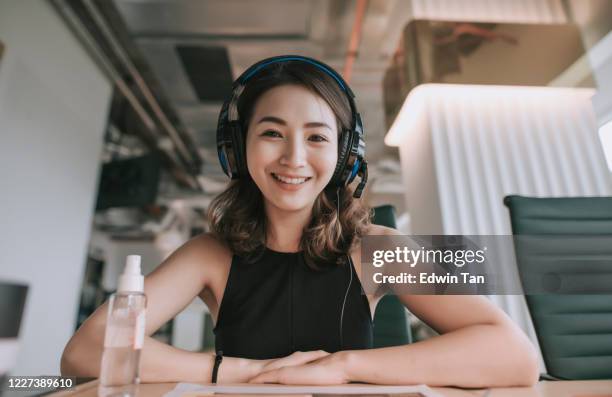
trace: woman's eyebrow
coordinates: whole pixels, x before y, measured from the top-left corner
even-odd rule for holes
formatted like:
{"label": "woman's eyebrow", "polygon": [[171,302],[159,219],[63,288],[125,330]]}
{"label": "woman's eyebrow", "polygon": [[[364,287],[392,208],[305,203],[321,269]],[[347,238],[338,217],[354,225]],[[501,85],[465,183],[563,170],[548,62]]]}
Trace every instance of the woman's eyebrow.
{"label": "woman's eyebrow", "polygon": [[[288,124],[282,119],[274,116],[264,116],[259,120],[257,124],[259,124],[263,122],[271,122],[285,126]],[[303,125],[307,128],[325,127],[331,130],[333,129],[327,124],[323,122],[309,122]]]}

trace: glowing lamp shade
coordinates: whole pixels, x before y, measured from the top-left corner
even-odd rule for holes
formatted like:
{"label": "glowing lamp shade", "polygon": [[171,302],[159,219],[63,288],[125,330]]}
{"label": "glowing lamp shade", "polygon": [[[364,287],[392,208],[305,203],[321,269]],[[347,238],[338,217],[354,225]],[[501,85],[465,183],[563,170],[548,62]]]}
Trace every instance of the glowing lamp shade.
{"label": "glowing lamp shade", "polygon": [[[609,84],[600,84],[597,94],[593,96],[592,101],[599,127],[598,133],[601,144],[606,160],[608,170],[612,173],[612,89],[609,85],[612,81],[612,56],[609,57],[606,73],[608,75],[604,75],[602,69],[598,70],[600,73],[599,80],[604,80],[602,76],[609,80]],[[612,42],[611,44],[611,51],[612,49]]]}
{"label": "glowing lamp shade", "polygon": [[594,75],[598,86],[597,93],[593,96],[592,101],[599,127],[599,136],[606,159],[608,169],[612,172],[612,32],[610,32],[605,36],[589,50],[589,61],[594,71]]}
{"label": "glowing lamp shade", "polygon": [[612,173],[612,120],[610,120],[601,126],[599,130],[599,136],[606,159],[608,168]]}

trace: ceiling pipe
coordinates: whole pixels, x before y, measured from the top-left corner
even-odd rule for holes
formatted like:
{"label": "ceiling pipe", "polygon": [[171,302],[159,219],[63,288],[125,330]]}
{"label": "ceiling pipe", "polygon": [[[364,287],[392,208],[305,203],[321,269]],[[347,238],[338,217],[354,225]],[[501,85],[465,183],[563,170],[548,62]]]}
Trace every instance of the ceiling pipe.
{"label": "ceiling pipe", "polygon": [[182,140],[178,132],[168,119],[144,80],[122,47],[118,42],[109,27],[105,19],[94,4],[89,0],[84,0],[83,3],[89,12],[95,22],[111,46],[116,55],[126,68],[148,103],[175,146],[186,161],[191,162],[192,156]]}
{"label": "ceiling pipe", "polygon": [[[85,47],[90,53],[104,73],[113,83],[126,99],[142,122],[146,127],[150,134],[149,138],[154,141],[159,145],[159,138],[156,134],[156,124],[152,118],[123,79],[120,76],[120,74],[106,57],[103,52],[89,32],[71,8],[62,0],[55,0],[51,3],[54,4],[62,16],[66,19],[70,26],[85,45]],[[183,181],[193,188],[200,189],[197,179],[193,176],[188,174],[189,176],[188,180],[182,178]],[[183,168],[162,146],[158,147],[166,153],[168,159],[173,163],[174,167]]]}
{"label": "ceiling pipe", "polygon": [[133,108],[135,112],[147,128],[151,134],[150,138],[157,140],[155,133],[155,123],[151,117],[141,104],[134,94],[127,85],[113,65],[106,58],[94,39],[71,8],[66,5],[64,1],[53,1],[58,8],[63,17],[67,19],[71,26],[82,40],[101,68],[103,72],[107,75]]}
{"label": "ceiling pipe", "polygon": [[343,77],[346,82],[350,84],[350,82],[352,75],[352,70],[354,62],[357,56],[361,37],[361,32],[363,20],[368,3],[368,0],[358,0],[356,10],[355,19],[353,24],[344,66],[343,73]]}

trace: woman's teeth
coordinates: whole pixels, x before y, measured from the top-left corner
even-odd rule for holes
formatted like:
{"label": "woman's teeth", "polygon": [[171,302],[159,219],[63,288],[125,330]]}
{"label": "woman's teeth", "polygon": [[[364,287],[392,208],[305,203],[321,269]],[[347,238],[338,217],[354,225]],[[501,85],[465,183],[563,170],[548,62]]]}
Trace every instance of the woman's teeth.
{"label": "woman's teeth", "polygon": [[284,183],[298,185],[296,184],[301,184],[310,179],[310,177],[300,178],[289,178],[285,177],[272,173],[272,176],[276,179]]}

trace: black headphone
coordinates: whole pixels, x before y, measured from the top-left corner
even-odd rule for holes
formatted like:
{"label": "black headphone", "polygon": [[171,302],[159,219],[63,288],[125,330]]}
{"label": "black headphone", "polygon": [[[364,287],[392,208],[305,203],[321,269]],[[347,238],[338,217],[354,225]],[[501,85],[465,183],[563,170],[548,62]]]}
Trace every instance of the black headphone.
{"label": "black headphone", "polygon": [[239,120],[237,106],[239,98],[249,80],[261,70],[272,64],[291,61],[299,61],[308,63],[315,66],[329,75],[336,81],[348,99],[351,109],[352,117],[351,130],[342,130],[339,141],[338,161],[328,187],[343,187],[351,183],[357,175],[361,179],[353,195],[356,199],[360,197],[367,181],[367,163],[364,158],[365,150],[365,142],[362,122],[354,101],[354,95],[348,85],[339,74],[326,64],[311,58],[295,55],[284,55],[265,59],[251,66],[234,81],[230,98],[224,102],[219,115],[217,130],[217,146],[218,156],[223,170],[232,180],[248,175],[244,136]]}

